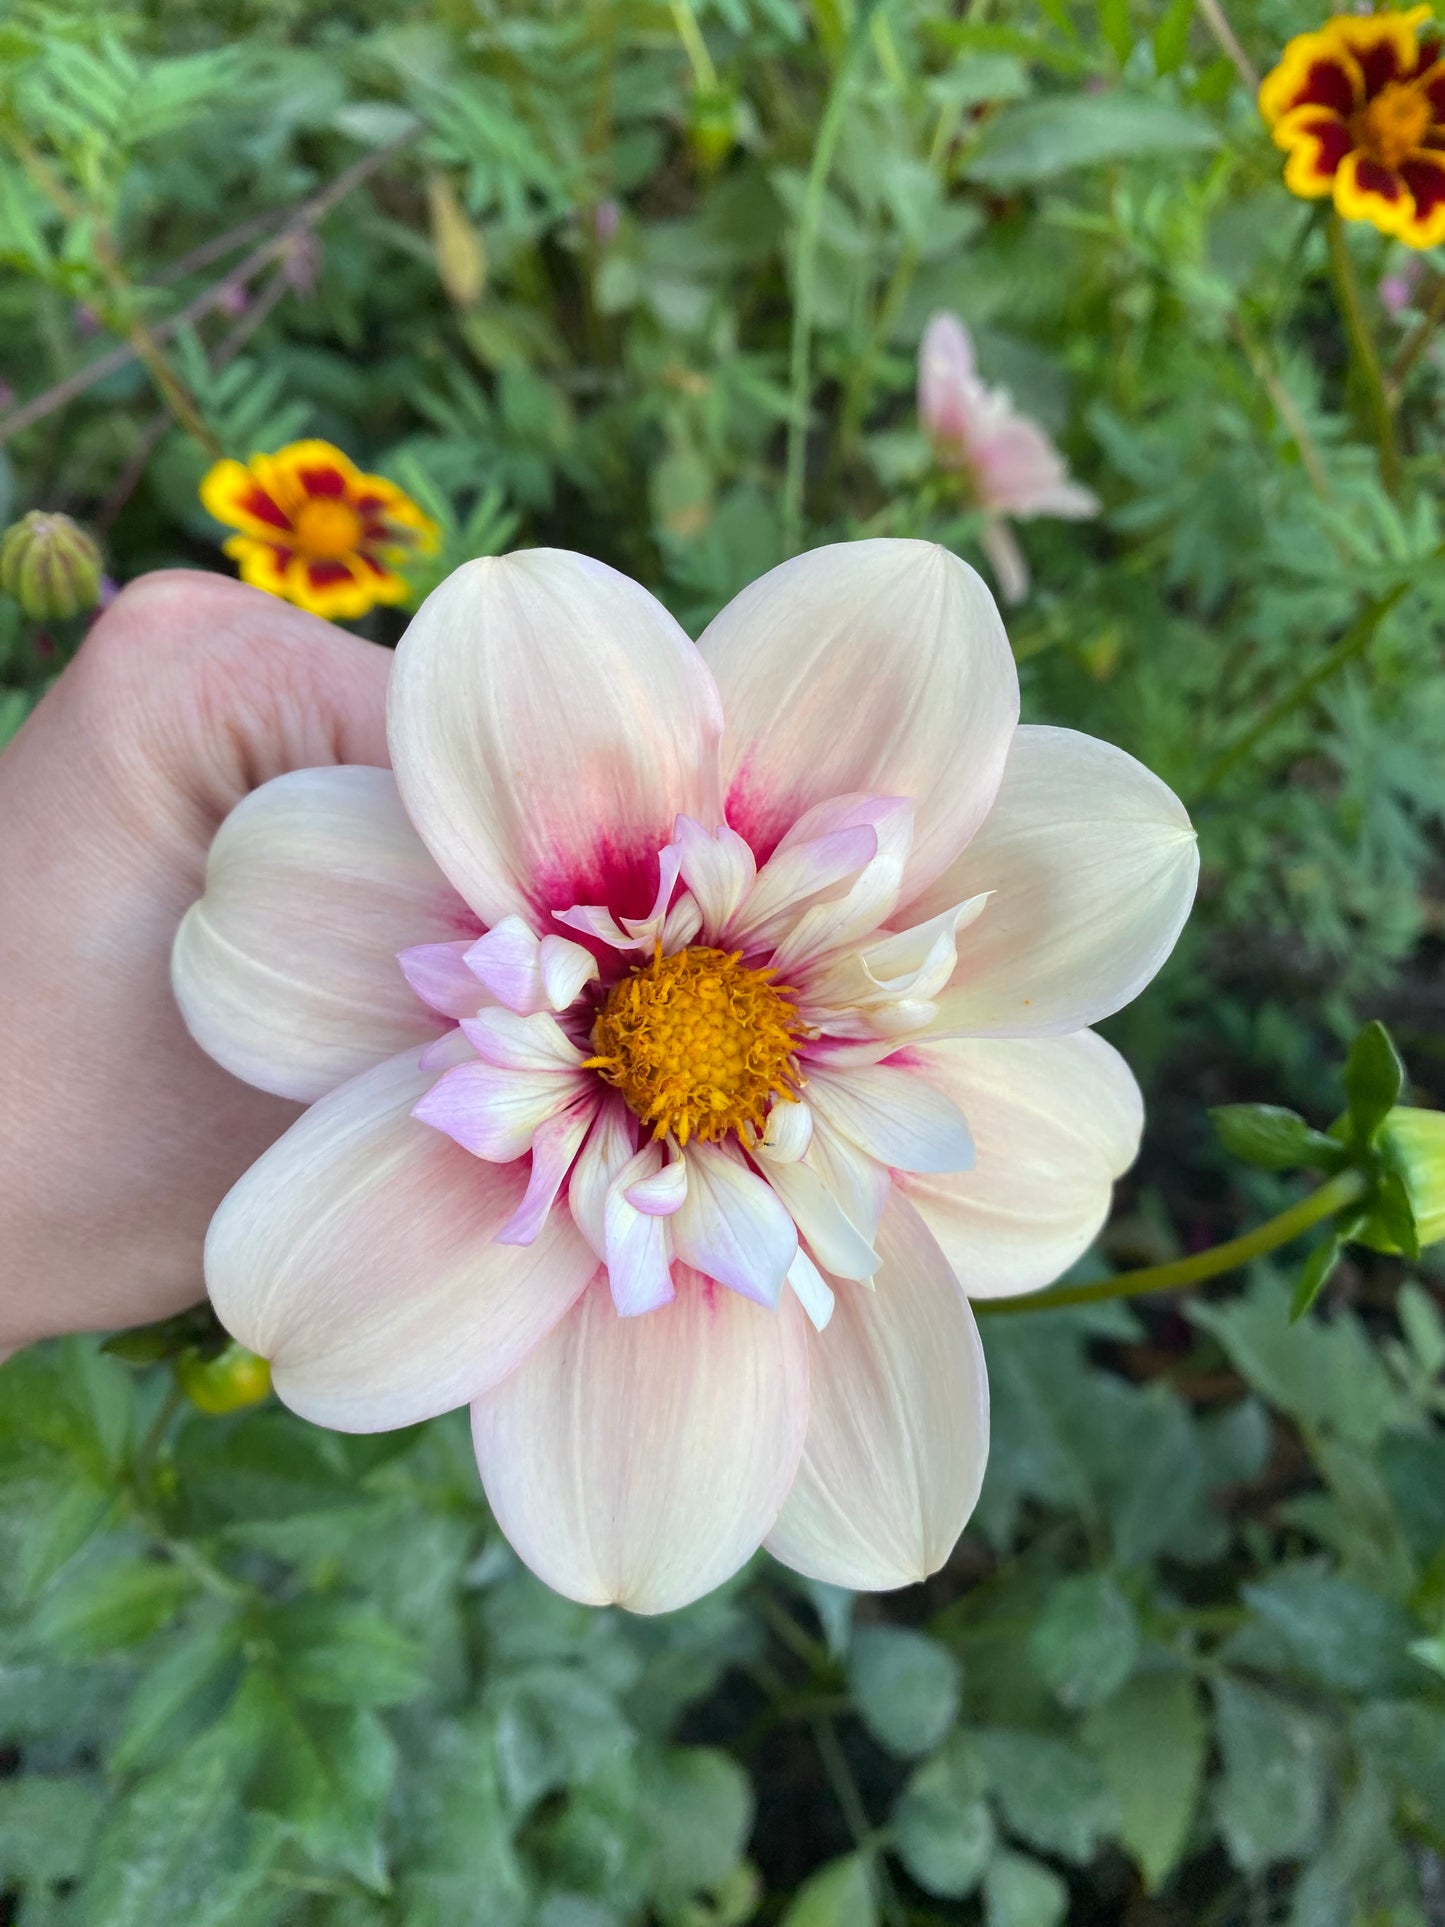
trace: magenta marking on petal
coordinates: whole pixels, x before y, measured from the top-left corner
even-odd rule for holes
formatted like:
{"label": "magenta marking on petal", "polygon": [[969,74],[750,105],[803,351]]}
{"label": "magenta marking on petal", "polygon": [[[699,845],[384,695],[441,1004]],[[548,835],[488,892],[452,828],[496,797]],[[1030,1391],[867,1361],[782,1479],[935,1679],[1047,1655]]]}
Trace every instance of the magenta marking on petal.
{"label": "magenta marking on petal", "polygon": [[630,834],[625,842],[604,831],[589,854],[554,868],[540,868],[532,880],[531,895],[534,903],[547,914],[579,904],[604,905],[616,918],[648,916],[658,889],[658,853],[670,840],[671,820],[659,825],[655,832]]}
{"label": "magenta marking on petal", "polygon": [[751,846],[757,866],[761,868],[773,854],[787,828],[800,812],[765,790],[751,777],[746,760],[734,775],[728,791],[725,808],[726,822]]}

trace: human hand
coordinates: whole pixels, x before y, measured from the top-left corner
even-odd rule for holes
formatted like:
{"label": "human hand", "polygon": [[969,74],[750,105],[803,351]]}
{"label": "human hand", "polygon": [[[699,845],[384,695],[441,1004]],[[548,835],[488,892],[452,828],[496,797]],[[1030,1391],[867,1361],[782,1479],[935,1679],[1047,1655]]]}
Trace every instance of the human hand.
{"label": "human hand", "polygon": [[0,758],[0,1355],[59,1331],[128,1326],[168,1315],[202,1296],[201,1245],[211,1213],[232,1182],[297,1115],[299,1107],[249,1088],[219,1068],[189,1037],[171,996],[170,949],[180,917],[200,892],[207,848],[222,819],[246,792],[284,771],[341,762],[386,765],[384,712],[389,653],[260,592],[208,573],[169,570],[136,581],[96,624],[77,656]]}

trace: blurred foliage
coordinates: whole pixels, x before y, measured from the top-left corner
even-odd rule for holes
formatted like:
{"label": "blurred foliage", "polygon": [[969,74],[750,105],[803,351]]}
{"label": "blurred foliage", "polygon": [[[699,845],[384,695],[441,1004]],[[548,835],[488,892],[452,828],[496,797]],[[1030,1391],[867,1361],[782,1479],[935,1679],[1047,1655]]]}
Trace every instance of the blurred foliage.
{"label": "blurred foliage", "polygon": [[[1097,524],[1028,524],[1034,595],[1010,620],[1029,715],[1088,729],[1138,753],[1192,804],[1206,862],[1199,911],[1164,979],[1113,1029],[1150,1089],[1153,1122],[1143,1168],[1089,1273],[1209,1241],[1297,1194],[1277,1171],[1230,1172],[1203,1107],[1269,1098],[1323,1119],[1342,1108],[1334,1043],[1383,1010],[1438,1105],[1445,737],[1439,489],[1445,368],[1417,331],[1441,300],[1440,274],[1367,229],[1347,235],[1382,362],[1395,371],[1402,480],[1390,491],[1330,289],[1318,212],[1292,199],[1237,67],[1189,0],[595,0],[14,0],[0,19],[0,516],[61,509],[98,535],[116,582],[161,565],[217,566],[219,536],[195,498],[207,463],[315,433],[402,484],[445,530],[435,573],[517,542],[593,551],[652,585],[693,629],[789,545],[880,533],[938,538],[982,565],[978,523],[933,473],[913,412],[914,349],[930,311],[955,307],[976,335],[982,371],[1054,432],[1106,509]],[[1288,1325],[1289,1281],[1258,1267],[1242,1296],[1140,1314],[1117,1307],[989,1325],[995,1443],[980,1513],[949,1570],[915,1594],[857,1602],[762,1565],[689,1612],[652,1622],[567,1606],[522,1573],[485,1518],[462,1423],[367,1440],[319,1433],[271,1405],[218,1417],[185,1408],[166,1367],[71,1342],[19,1357],[0,1376],[0,1918],[28,1927],[867,1927],[933,1923],[1422,1927],[1445,1918],[1445,1344],[1436,1284],[1387,1257],[1345,1259],[1310,1318]],[[80,644],[83,620],[34,622],[0,597],[0,742]],[[1306,0],[1238,0],[1232,25],[1257,68],[1320,15]],[[379,611],[362,630],[389,642],[402,618]]]}

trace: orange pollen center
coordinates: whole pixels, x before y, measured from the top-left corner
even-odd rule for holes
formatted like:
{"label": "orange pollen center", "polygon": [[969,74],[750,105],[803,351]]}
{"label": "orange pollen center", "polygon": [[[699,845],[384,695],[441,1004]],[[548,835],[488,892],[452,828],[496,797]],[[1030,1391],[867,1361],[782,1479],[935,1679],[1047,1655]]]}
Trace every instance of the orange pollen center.
{"label": "orange pollen center", "polygon": [[1385,167],[1396,168],[1422,142],[1432,123],[1432,108],[1429,98],[1419,86],[1411,83],[1390,82],[1354,116],[1353,129],[1356,139],[1369,156]]}
{"label": "orange pollen center", "polygon": [[333,497],[313,497],[304,502],[292,518],[297,546],[312,557],[334,559],[354,552],[359,544],[363,529],[361,518],[349,503]]}
{"label": "orange pollen center", "polygon": [[794,1101],[799,1082],[794,1050],[803,1026],[785,988],[772,984],[772,971],[743,966],[740,954],[693,946],[664,958],[659,948],[652,961],[613,987],[593,1026],[594,1055],[587,1063],[620,1093],[634,1114],[659,1138],[671,1134],[684,1147],[690,1138],[717,1140],[731,1130],[761,1132],[773,1097]]}

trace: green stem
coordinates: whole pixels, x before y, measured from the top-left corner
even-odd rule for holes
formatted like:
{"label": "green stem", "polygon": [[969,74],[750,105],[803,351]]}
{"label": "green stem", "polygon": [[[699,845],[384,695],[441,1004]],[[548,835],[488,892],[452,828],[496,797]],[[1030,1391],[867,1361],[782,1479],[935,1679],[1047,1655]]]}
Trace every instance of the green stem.
{"label": "green stem", "polygon": [[1193,1256],[1163,1264],[1132,1270],[1095,1283],[1012,1298],[973,1300],[973,1309],[977,1315],[1002,1315],[1090,1304],[1166,1290],[1186,1288],[1237,1269],[1253,1259],[1294,1241],[1308,1230],[1362,1199],[1368,1187],[1364,1174],[1352,1169],[1337,1174],[1303,1199],[1247,1233]]}
{"label": "green stem", "polygon": [[1214,762],[1190,800],[1196,801],[1214,792],[1226,776],[1253,751],[1257,744],[1300,706],[1339,669],[1366,650],[1383,620],[1413,585],[1406,580],[1370,602],[1336,644],[1278,698],[1250,728]]}
{"label": "green stem", "polygon": [[704,38],[689,0],[671,0],[671,10],[676,30],[692,69],[695,85],[699,91],[711,91],[717,87],[717,73]]}
{"label": "green stem", "polygon": [[150,1426],[138,1446],[132,1464],[132,1476],[137,1490],[144,1493],[149,1486],[159,1451],[174,1419],[186,1401],[178,1383],[173,1378]]}
{"label": "green stem", "polygon": [[1373,336],[1366,314],[1354,260],[1338,212],[1331,211],[1326,224],[1330,270],[1353,361],[1364,393],[1379,456],[1380,474],[1383,487],[1392,495],[1399,491],[1400,469],[1394,418]]}
{"label": "green stem", "polygon": [[872,1867],[878,1888],[879,1910],[888,1927],[905,1927],[906,1917],[889,1882],[879,1854],[880,1838],[870,1822],[856,1782],[831,1721],[824,1715],[810,1722],[815,1745],[855,1846]]}
{"label": "green stem", "polygon": [[794,292],[789,372],[789,409],[781,519],[785,554],[797,554],[803,545],[805,473],[811,394],[811,346],[816,256],[824,195],[858,59],[868,39],[871,22],[878,8],[889,0],[872,0],[859,11],[851,34],[835,70],[814,143],[800,211],[794,273]]}

